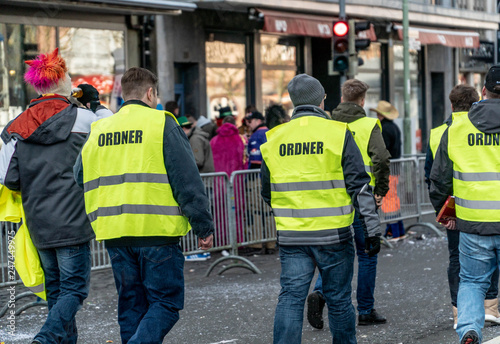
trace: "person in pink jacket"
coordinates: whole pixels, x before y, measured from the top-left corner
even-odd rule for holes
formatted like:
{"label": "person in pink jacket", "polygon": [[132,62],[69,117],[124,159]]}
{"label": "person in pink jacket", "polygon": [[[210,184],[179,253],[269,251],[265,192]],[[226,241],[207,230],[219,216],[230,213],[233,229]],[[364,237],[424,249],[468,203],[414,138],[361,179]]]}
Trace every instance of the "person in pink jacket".
{"label": "person in pink jacket", "polygon": [[[216,172],[225,172],[229,178],[234,171],[245,169],[245,139],[239,134],[239,130],[235,124],[235,120],[234,116],[228,116],[224,118],[223,123],[217,131],[217,134],[210,142],[213,154],[214,167]],[[245,204],[244,203],[244,194],[239,191],[236,191],[235,203],[236,209],[236,222],[237,238],[238,242],[242,242],[243,238],[243,217]],[[223,245],[228,244],[229,236],[225,229],[226,225],[224,216],[218,216],[217,213],[214,219],[216,224],[217,230],[221,232],[219,235],[221,242],[218,244]],[[224,195],[227,190],[217,190],[216,195],[220,202],[224,203]],[[242,184],[242,179],[236,179],[235,191],[236,190],[243,190]]]}
{"label": "person in pink jacket", "polygon": [[215,169],[216,172],[224,172],[231,176],[231,173],[236,170],[241,170],[245,169],[244,164],[244,159],[245,145],[244,140],[240,134],[235,124],[235,119],[233,116],[229,116],[224,119],[222,126],[217,130],[217,134],[210,142],[212,150]]}

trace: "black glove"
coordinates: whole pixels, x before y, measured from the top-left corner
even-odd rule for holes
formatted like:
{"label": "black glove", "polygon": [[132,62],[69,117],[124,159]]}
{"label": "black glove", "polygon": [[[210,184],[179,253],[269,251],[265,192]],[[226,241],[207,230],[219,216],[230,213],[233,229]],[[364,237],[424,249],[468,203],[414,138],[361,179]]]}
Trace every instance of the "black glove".
{"label": "black glove", "polygon": [[369,255],[371,257],[379,253],[380,251],[380,239],[379,235],[374,237],[365,237],[365,253]]}
{"label": "black glove", "polygon": [[91,103],[91,104],[96,102],[99,103],[99,92],[92,85],[88,84],[82,84],[78,85],[78,88],[82,89],[83,93],[84,94],[80,97],[76,99],[85,106],[87,106],[87,103]]}

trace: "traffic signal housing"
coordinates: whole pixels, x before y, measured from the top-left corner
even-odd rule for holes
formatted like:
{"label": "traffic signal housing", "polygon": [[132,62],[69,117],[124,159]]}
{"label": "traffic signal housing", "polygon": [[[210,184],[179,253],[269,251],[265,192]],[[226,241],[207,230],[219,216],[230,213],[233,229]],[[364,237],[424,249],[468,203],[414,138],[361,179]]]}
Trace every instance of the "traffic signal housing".
{"label": "traffic signal housing", "polygon": [[341,20],[333,23],[333,32],[332,51],[333,69],[335,72],[344,73],[349,69],[349,25],[347,21]]}
{"label": "traffic signal housing", "polygon": [[364,60],[358,57],[358,52],[367,49],[370,45],[372,40],[368,39],[358,39],[357,37],[358,33],[371,29],[371,22],[367,21],[357,22],[354,20],[349,20],[349,58],[350,56],[347,75],[353,78],[357,75],[358,71],[358,67],[364,64]]}

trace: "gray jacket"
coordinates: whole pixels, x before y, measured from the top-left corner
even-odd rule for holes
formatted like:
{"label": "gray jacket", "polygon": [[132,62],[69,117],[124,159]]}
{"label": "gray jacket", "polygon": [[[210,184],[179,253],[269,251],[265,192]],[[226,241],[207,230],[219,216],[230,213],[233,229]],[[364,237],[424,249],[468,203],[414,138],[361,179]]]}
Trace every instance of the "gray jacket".
{"label": "gray jacket", "polygon": [[[453,195],[453,164],[448,155],[448,134],[449,128],[447,128],[441,139],[430,174],[430,199],[437,213],[440,210],[449,195]],[[474,104],[469,111],[468,117],[474,126],[480,131],[487,134],[500,133],[500,99],[487,99]],[[457,228],[461,231],[472,234],[485,235],[500,235],[500,222],[476,222],[457,219]],[[491,191],[496,193],[496,190]]]}
{"label": "gray jacket", "polygon": [[0,183],[12,190],[21,191],[27,226],[36,249],[44,249],[83,244],[95,237],[85,212],[83,191],[73,180],[73,165],[90,130],[91,123],[100,118],[109,116],[113,113],[102,106],[97,109],[96,114],[89,110],[79,108],[62,96],[55,95],[34,99],[27,109],[7,125],[1,135],[4,145],[0,153]]}
{"label": "gray jacket", "polygon": [[[371,186],[369,186],[370,178],[366,172],[361,154],[349,130],[346,130],[342,160],[342,165],[347,193],[351,197],[354,208],[362,223],[364,228],[366,237],[373,237],[381,235],[379,217],[376,210],[376,204],[372,192]],[[307,233],[301,232],[298,237],[296,231],[286,231],[280,230],[278,233],[278,241],[280,245],[330,245],[344,242],[352,239],[352,234],[351,227],[343,227],[321,232],[330,232],[329,236],[323,236],[322,233]],[[303,105],[295,108],[291,119],[292,121],[303,116],[316,116],[322,118],[329,119],[329,117],[323,110],[318,107],[310,105]],[[262,178],[262,196],[265,202],[271,205],[271,191],[270,172],[264,160],[261,168]],[[334,232],[337,235],[330,235]]]}
{"label": "gray jacket", "polygon": [[187,136],[191,145],[196,163],[197,166],[200,173],[206,173],[215,172],[214,164],[213,159],[213,155],[210,144],[209,139],[209,134],[204,131],[198,127],[193,127]]}

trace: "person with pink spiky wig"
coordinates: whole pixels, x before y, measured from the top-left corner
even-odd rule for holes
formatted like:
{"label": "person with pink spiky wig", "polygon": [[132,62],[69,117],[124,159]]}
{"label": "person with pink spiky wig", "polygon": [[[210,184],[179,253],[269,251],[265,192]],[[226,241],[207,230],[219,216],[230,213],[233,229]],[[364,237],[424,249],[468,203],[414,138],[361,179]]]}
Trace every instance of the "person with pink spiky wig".
{"label": "person with pink spiky wig", "polygon": [[[75,318],[76,313],[88,295],[91,263],[90,247],[89,243],[95,236],[85,212],[83,191],[76,183],[73,177],[73,166],[90,130],[91,123],[101,118],[112,115],[111,111],[100,105],[96,107],[95,112],[83,107],[79,107],[70,100],[71,80],[64,60],[55,48],[54,52],[39,55],[35,60],[26,61],[29,67],[25,75],[25,81],[35,89],[39,97],[31,101],[27,109],[7,125],[1,134],[4,145],[0,152],[0,183],[12,190],[21,192],[28,230],[39,255],[45,277],[45,283],[49,312],[45,323],[31,343],[52,344],[59,343],[76,344],[78,336]],[[98,103],[98,92],[90,85],[83,85],[83,96],[77,99],[86,107]]]}

